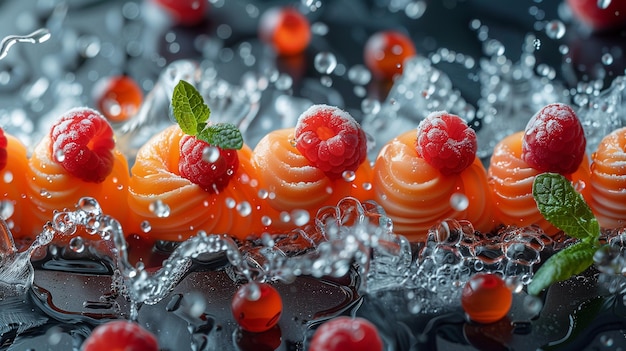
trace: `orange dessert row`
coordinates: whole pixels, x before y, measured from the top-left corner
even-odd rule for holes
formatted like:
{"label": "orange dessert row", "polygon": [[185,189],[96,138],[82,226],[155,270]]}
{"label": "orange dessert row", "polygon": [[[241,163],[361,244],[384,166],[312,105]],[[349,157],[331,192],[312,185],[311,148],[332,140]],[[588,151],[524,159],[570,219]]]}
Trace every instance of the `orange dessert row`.
{"label": "orange dessert row", "polygon": [[[179,144],[184,134],[178,126],[171,126],[149,140],[138,152],[135,163],[130,170],[124,156],[115,149],[110,149],[111,157],[99,162],[110,162],[110,173],[98,181],[80,179],[60,165],[63,156],[53,153],[58,142],[46,136],[34,149],[29,158],[25,146],[8,135],[6,166],[0,172],[2,183],[0,200],[14,205],[7,220],[15,236],[25,238],[34,236],[55,211],[73,207],[80,197],[91,196],[98,200],[104,212],[119,219],[127,233],[137,233],[161,240],[181,241],[201,230],[211,233],[227,233],[241,239],[266,233],[282,232],[310,223],[320,207],[335,205],[342,197],[353,196],[362,201],[374,200],[382,206],[393,221],[395,231],[413,241],[424,240],[430,227],[445,218],[467,219],[480,231],[491,231],[500,224],[524,226],[535,224],[552,234],[558,231],[541,217],[532,198],[532,180],[543,171],[532,167],[522,157],[524,132],[516,133],[502,140],[495,148],[488,172],[474,153],[458,155],[453,147],[452,157],[465,158],[463,166],[452,171],[439,167],[436,162],[456,163],[445,153],[455,131],[451,128],[438,152],[433,154],[433,140],[438,140],[441,129],[440,121],[432,118],[429,125],[403,133],[385,145],[374,162],[364,160],[339,176],[315,166],[299,148],[298,127],[270,132],[252,149],[245,145],[237,151],[238,165],[226,186],[217,192],[209,192],[181,175],[178,167],[180,156]],[[585,157],[568,176],[575,182],[605,228],[621,227],[626,214],[626,129],[619,129],[607,136],[589,160]],[[340,153],[331,147],[325,154]],[[317,106],[316,114],[328,107]],[[429,140],[422,141],[420,133]],[[349,155],[344,161],[357,156]]]}

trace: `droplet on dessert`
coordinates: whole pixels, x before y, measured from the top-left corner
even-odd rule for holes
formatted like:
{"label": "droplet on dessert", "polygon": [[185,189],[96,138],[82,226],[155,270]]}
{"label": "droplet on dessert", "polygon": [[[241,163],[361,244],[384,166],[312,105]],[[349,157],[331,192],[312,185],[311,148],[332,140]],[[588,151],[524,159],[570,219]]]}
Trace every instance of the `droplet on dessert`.
{"label": "droplet on dessert", "polygon": [[69,243],[69,248],[73,251],[77,253],[80,253],[84,251],[85,247],[84,241],[82,237],[80,236],[76,236],[71,239]]}
{"label": "droplet on dessert", "polygon": [[455,193],[451,195],[450,200],[450,204],[453,209],[457,211],[464,211],[468,208],[469,204],[469,200],[465,194],[461,193]]}
{"label": "droplet on dessert", "polygon": [[47,189],[44,188],[40,189],[40,196],[48,199],[52,197],[51,193],[47,190]]}
{"label": "droplet on dessert", "polygon": [[344,171],[342,174],[342,178],[347,182],[353,182],[356,178],[356,173],[353,171]]}
{"label": "droplet on dessert", "polygon": [[6,220],[10,218],[13,215],[14,211],[14,205],[12,201],[8,200],[4,200],[0,201],[0,219]]}
{"label": "droplet on dessert", "polygon": [[215,163],[219,159],[220,155],[219,149],[217,147],[213,146],[208,146],[203,149],[202,155],[202,159],[207,162],[210,163]]}
{"label": "droplet on dessert", "polygon": [[296,209],[291,212],[291,217],[293,221],[296,226],[302,226],[308,223],[310,219],[310,216],[308,211],[301,209]]}
{"label": "droplet on dessert", "polygon": [[549,22],[548,22],[545,28],[546,35],[550,38],[553,39],[560,39],[564,36],[566,32],[566,28],[564,24],[559,20],[553,20]]}
{"label": "droplet on dessert", "polygon": [[597,4],[598,8],[603,9],[607,9],[610,5],[612,0],[597,0]]}
{"label": "droplet on dessert", "polygon": [[54,155],[57,162],[64,162],[65,158],[65,154],[63,150],[64,149],[58,149],[56,150],[55,155]]}
{"label": "droplet on dessert", "polygon": [[161,200],[160,199],[153,202],[149,205],[149,210],[158,217],[161,218],[169,217],[170,213],[170,207]]}
{"label": "droplet on dessert", "polygon": [[613,56],[609,53],[606,53],[602,55],[601,60],[604,65],[609,65],[613,64],[614,60]]}
{"label": "droplet on dessert", "polygon": [[334,54],[327,52],[320,52],[315,55],[314,61],[314,66],[319,73],[326,74],[330,74],[334,71],[337,66],[337,60]]}

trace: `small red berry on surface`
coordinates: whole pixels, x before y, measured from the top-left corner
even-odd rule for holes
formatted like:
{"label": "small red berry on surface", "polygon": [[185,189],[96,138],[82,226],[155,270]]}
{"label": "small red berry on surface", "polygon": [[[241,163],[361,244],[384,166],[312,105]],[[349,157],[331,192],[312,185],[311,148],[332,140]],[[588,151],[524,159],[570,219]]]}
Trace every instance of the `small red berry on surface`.
{"label": "small red berry on surface", "polygon": [[586,142],[583,128],[577,116],[571,107],[564,104],[556,103],[545,106],[530,119],[525,129],[522,147],[522,159],[532,167],[541,171],[559,173],[564,175],[573,173],[577,170],[583,160],[585,154]]}
{"label": "small red berry on surface", "polygon": [[304,51],[307,47],[311,39],[311,32],[309,22],[307,18],[294,8],[288,7],[275,7],[267,10],[260,19],[258,32],[261,39],[272,46],[278,55],[282,55],[286,56],[298,54]]}
{"label": "small red berry on surface", "polygon": [[299,151],[309,162],[323,171],[331,178],[339,178],[346,171],[355,171],[366,158],[367,150],[367,139],[365,133],[351,115],[336,107],[325,105],[314,105],[304,112],[298,119],[295,130],[296,147]]}
{"label": "small red berry on surface", "polygon": [[52,159],[61,165],[68,173],[85,181],[98,183],[104,181],[111,172],[113,168],[114,157],[113,152],[115,145],[113,130],[107,120],[97,111],[87,108],[76,108],[65,113],[57,123],[52,126],[50,133]]}
{"label": "small red berry on surface", "polygon": [[233,297],[231,304],[231,310],[234,318],[241,328],[246,331],[258,333],[267,331],[276,325],[280,318],[283,309],[282,298],[276,289],[267,283],[251,283],[243,285],[239,288]]}
{"label": "small red berry on surface", "polygon": [[[626,1],[611,0],[605,8],[599,6],[600,2],[597,0],[566,0],[573,13],[580,21],[597,31],[603,31],[611,29],[617,29],[626,26]],[[606,1],[601,2],[605,3]]]}
{"label": "small red berry on surface", "polygon": [[471,277],[462,290],[461,301],[462,307],[470,319],[479,323],[493,323],[503,318],[508,312],[512,303],[512,293],[502,278],[496,274],[486,273],[479,273]]}
{"label": "small red berry on surface", "polygon": [[416,149],[419,155],[431,165],[445,175],[459,174],[473,163],[476,156],[477,148],[477,139],[475,131],[469,127],[465,121],[458,116],[442,111],[430,113],[419,125],[417,131],[417,138]]}
{"label": "small red berry on surface", "polygon": [[311,351],[383,351],[383,344],[376,326],[367,320],[359,317],[354,318],[341,316],[324,323],[317,329],[311,341],[309,349]]}
{"label": "small red berry on surface", "polygon": [[143,100],[143,92],[136,82],[131,77],[125,76],[114,76],[112,77],[107,77],[99,81],[94,87],[92,95],[97,108],[110,122],[122,122],[133,116],[138,112]]}
{"label": "small red berry on surface", "polygon": [[171,16],[175,23],[185,26],[192,26],[201,22],[205,17],[208,6],[208,0],[153,0],[156,4],[166,11]]}
{"label": "small red berry on surface", "polygon": [[2,128],[0,128],[0,170],[2,170],[6,165],[8,156],[7,151],[8,142],[6,137]]}
{"label": "small red berry on surface", "polygon": [[208,192],[213,193],[218,193],[226,187],[238,168],[239,162],[237,151],[232,149],[225,150],[209,144],[190,135],[184,135],[179,144],[180,157],[178,166],[180,175],[198,185]]}
{"label": "small red berry on surface", "polygon": [[136,323],[128,321],[113,321],[97,326],[85,341],[82,346],[82,351],[158,351],[159,347],[156,337],[151,333]]}
{"label": "small red berry on surface", "polygon": [[403,33],[389,30],[376,33],[369,38],[365,45],[364,52],[364,62],[376,78],[384,80],[391,80],[394,76],[402,73],[405,60],[416,55],[416,49],[411,39]]}

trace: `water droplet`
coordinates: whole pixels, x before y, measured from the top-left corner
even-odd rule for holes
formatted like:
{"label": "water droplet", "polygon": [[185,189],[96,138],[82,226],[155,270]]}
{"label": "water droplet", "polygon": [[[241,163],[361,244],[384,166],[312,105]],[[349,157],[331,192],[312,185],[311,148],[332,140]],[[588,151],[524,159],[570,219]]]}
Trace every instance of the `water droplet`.
{"label": "water droplet", "polygon": [[271,225],[273,221],[272,220],[269,216],[263,216],[261,217],[261,221],[264,227],[265,226],[269,226]]}
{"label": "water droplet", "polygon": [[405,9],[405,13],[409,18],[414,19],[418,19],[422,17],[425,12],[427,8],[427,3],[423,0],[419,0],[410,3],[406,5]]}
{"label": "water droplet", "polygon": [[362,110],[364,114],[368,115],[369,114],[376,114],[380,111],[381,107],[381,105],[379,101],[375,99],[371,99],[367,98],[362,100],[361,105],[361,110]]}
{"label": "water droplet", "polygon": [[56,161],[60,163],[64,162],[65,158],[65,155],[63,149],[57,149],[54,154]]}
{"label": "water droplet", "polygon": [[282,212],[281,212],[279,216],[281,221],[281,222],[285,223],[289,223],[287,222],[291,221],[291,216],[288,212],[284,211]]}
{"label": "water droplet", "polygon": [[469,200],[465,194],[461,193],[455,193],[451,195],[450,200],[450,204],[453,209],[457,211],[464,211],[468,208],[469,204]]}
{"label": "water droplet", "polygon": [[610,5],[612,0],[597,0],[597,7],[601,9],[607,9]]}
{"label": "water droplet", "polygon": [[145,233],[146,233],[150,232],[152,228],[150,222],[146,220],[145,220],[140,223],[141,230]]}
{"label": "water droplet", "polygon": [[203,149],[202,154],[202,159],[207,162],[210,163],[216,163],[220,156],[220,152],[218,147],[212,146],[208,146]]}
{"label": "water droplet", "polygon": [[353,171],[344,171],[342,174],[342,178],[347,182],[352,182],[355,180],[356,176],[355,172]]}
{"label": "water droplet", "polygon": [[334,71],[337,66],[337,60],[334,54],[327,52],[319,52],[314,59],[314,66],[319,73],[326,74],[330,74]]}
{"label": "water droplet", "polygon": [[614,339],[609,336],[605,335],[601,335],[600,337],[600,341],[603,346],[608,347],[612,347],[614,343]]}
{"label": "water droplet", "polygon": [[564,24],[559,20],[553,20],[549,22],[548,22],[545,28],[546,35],[550,38],[553,39],[560,39],[564,36],[566,32],[566,28]]}
{"label": "water droplet", "polygon": [[326,75],[320,78],[320,82],[323,86],[327,87],[331,87],[333,85],[333,81],[331,77]]}
{"label": "water droplet", "polygon": [[564,55],[568,54],[570,50],[568,45],[563,44],[559,46],[559,52],[563,55]]}
{"label": "water droplet", "polygon": [[299,209],[291,211],[291,217],[293,221],[296,226],[301,226],[306,224],[309,222],[310,218],[309,212],[305,210]]}
{"label": "water droplet", "polygon": [[541,300],[537,297],[535,296],[528,295],[524,297],[523,305],[526,311],[534,315],[538,315],[543,307],[543,304]]}
{"label": "water droplet", "polygon": [[48,199],[52,197],[51,193],[47,190],[48,189],[43,188],[41,189],[40,190],[40,196],[45,197],[43,198],[48,198]]}
{"label": "water droplet", "polygon": [[363,189],[367,191],[371,190],[372,188],[372,184],[368,182],[364,182],[362,185]]}
{"label": "water droplet", "polygon": [[358,64],[351,67],[348,71],[348,78],[353,84],[358,85],[364,85],[368,84],[371,80],[372,75],[370,71],[363,65]]}
{"label": "water droplet", "polygon": [[69,242],[69,248],[73,251],[77,253],[80,253],[84,251],[85,246],[83,238],[81,236],[77,236],[72,238]]}
{"label": "water droplet", "polygon": [[149,211],[156,215],[156,216],[160,218],[164,218],[169,217],[170,213],[170,207],[159,199],[153,202],[149,205]]}
{"label": "water droplet", "polygon": [[239,214],[243,217],[245,217],[249,216],[252,212],[252,208],[249,202],[247,201],[242,201],[241,203],[237,204],[236,209]]}
{"label": "water droplet", "polygon": [[0,219],[7,220],[13,215],[14,211],[14,205],[12,201],[8,200],[3,200],[1,201],[0,202]]}
{"label": "water droplet", "polygon": [[11,183],[13,180],[14,179],[13,174],[11,171],[6,171],[3,176],[3,181],[7,184]]}
{"label": "water droplet", "polygon": [[231,197],[227,197],[225,200],[225,204],[228,209],[232,209],[236,207],[237,205],[236,201],[232,198]]}
{"label": "water droplet", "polygon": [[537,38],[538,39],[534,39],[532,44],[535,50],[540,50],[541,46],[541,40]]}
{"label": "water droplet", "polygon": [[601,60],[604,65],[609,65],[613,64],[614,60],[613,56],[609,53],[606,53],[602,55]]}

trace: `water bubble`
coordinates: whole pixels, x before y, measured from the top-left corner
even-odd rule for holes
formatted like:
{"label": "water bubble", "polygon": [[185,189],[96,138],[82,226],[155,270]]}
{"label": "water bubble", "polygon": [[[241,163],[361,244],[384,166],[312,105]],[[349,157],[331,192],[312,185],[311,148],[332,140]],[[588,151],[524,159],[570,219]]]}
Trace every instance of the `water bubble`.
{"label": "water bubble", "polygon": [[564,36],[566,32],[566,28],[564,24],[559,20],[553,20],[549,22],[548,22],[545,28],[546,35],[550,38],[553,39],[560,39]]}
{"label": "water bubble", "polygon": [[239,214],[243,217],[245,217],[249,216],[252,212],[252,207],[248,201],[241,201],[243,202],[237,204],[236,209]]}
{"label": "water bubble", "polygon": [[450,200],[450,204],[453,209],[457,211],[463,211],[467,209],[469,205],[469,200],[465,194],[461,193],[455,193],[451,195]]}
{"label": "water bubble", "polygon": [[334,54],[327,52],[319,52],[314,59],[314,66],[319,73],[326,74],[330,74],[334,71],[337,66],[337,60]]}
{"label": "water bubble", "polygon": [[309,212],[305,210],[301,209],[296,209],[298,210],[293,210],[291,213],[291,217],[293,221],[296,226],[301,226],[306,224],[309,222],[310,218]]}
{"label": "water bubble", "polygon": [[161,200],[159,199],[149,204],[149,211],[156,215],[156,216],[160,218],[164,218],[169,217],[170,213],[171,213],[170,208],[167,204],[166,204]]}
{"label": "water bubble", "polygon": [[1,200],[0,203],[0,219],[2,219],[6,221],[8,219],[13,215],[14,211],[14,205],[12,201],[8,200]]}
{"label": "water bubble", "polygon": [[207,162],[210,163],[216,163],[220,156],[220,152],[218,148],[214,146],[208,146],[203,149],[202,154],[202,159]]}
{"label": "water bubble", "polygon": [[612,0],[597,0],[597,7],[601,9],[607,9],[610,5]]}
{"label": "water bubble", "polygon": [[72,238],[69,242],[69,248],[73,251],[77,253],[80,253],[84,251],[85,247],[84,241],[82,237],[81,236],[77,236]]}
{"label": "water bubble", "polygon": [[609,65],[613,64],[614,60],[613,56],[609,53],[606,53],[602,55],[601,60],[604,65]]}

